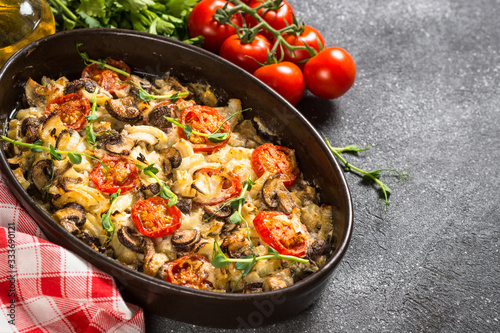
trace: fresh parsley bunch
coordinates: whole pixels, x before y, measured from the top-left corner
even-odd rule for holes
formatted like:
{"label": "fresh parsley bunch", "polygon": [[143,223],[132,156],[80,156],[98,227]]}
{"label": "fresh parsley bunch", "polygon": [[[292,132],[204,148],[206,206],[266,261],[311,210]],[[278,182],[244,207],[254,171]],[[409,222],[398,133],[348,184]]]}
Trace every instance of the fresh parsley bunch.
{"label": "fresh parsley bunch", "polygon": [[136,30],[173,38],[197,45],[201,43],[201,38],[189,39],[186,21],[191,10],[199,0],[162,0],[158,1],[148,0],[48,0],[55,17],[57,31],[70,30],[80,28],[119,28]]}

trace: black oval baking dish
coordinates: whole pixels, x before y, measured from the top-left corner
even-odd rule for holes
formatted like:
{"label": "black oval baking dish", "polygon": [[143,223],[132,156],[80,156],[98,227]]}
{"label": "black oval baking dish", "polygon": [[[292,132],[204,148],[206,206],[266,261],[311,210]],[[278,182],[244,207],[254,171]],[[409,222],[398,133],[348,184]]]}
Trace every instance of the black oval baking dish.
{"label": "black oval baking dish", "polygon": [[71,79],[78,79],[84,66],[83,61],[76,51],[76,43],[83,43],[82,49],[95,59],[110,57],[125,61],[135,73],[163,74],[168,71],[181,78],[208,81],[213,86],[226,92],[228,96],[241,99],[243,107],[253,109],[246,117],[259,117],[266,125],[277,133],[281,144],[295,149],[300,168],[306,178],[320,185],[321,201],[334,207],[334,229],[333,254],[325,266],[315,273],[287,288],[276,291],[253,294],[228,294],[197,290],[172,284],[130,269],[110,258],[91,249],[56,223],[24,190],[17,181],[8,165],[4,151],[0,151],[0,164],[13,192],[22,205],[37,222],[49,240],[72,251],[115,278],[125,299],[142,307],[146,311],[181,321],[215,327],[253,327],[263,325],[295,315],[313,303],[327,285],[330,277],[346,251],[352,231],[353,215],[350,193],[341,168],[319,134],[299,112],[276,93],[251,75],[221,58],[202,49],[171,39],[133,31],[113,29],[83,29],[58,33],[39,40],[25,47],[10,58],[0,71],[0,103],[1,117],[4,124],[16,109],[23,95],[25,82],[30,77],[39,82],[43,75],[54,79],[63,75]]}

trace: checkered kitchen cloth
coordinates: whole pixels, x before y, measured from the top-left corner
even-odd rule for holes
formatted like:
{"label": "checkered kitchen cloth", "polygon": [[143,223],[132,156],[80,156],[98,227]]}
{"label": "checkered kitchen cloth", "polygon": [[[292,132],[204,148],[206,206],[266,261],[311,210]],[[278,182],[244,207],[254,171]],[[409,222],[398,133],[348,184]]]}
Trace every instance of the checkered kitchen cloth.
{"label": "checkered kitchen cloth", "polygon": [[20,205],[10,191],[3,175],[0,172],[0,332],[107,332],[144,332],[144,314],[141,308],[124,302],[112,277],[89,264],[74,254],[46,240],[40,229],[28,214]]}

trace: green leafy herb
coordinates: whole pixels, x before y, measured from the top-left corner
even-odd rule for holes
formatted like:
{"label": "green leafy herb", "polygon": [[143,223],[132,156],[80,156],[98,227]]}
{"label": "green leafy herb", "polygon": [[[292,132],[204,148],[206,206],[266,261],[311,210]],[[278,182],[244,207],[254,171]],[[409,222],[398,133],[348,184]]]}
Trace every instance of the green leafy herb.
{"label": "green leafy herb", "polygon": [[119,81],[122,83],[127,83],[135,85],[139,90],[139,92],[138,96],[141,100],[146,101],[150,101],[156,99],[168,99],[173,102],[176,102],[178,99],[189,95],[189,93],[187,92],[177,92],[173,94],[169,95],[153,95],[147,92],[137,83],[131,80],[128,80],[124,81]]}
{"label": "green leafy herb", "polygon": [[105,68],[113,71],[121,75],[127,76],[127,77],[131,75],[126,71],[107,64],[106,61],[102,60],[96,60],[90,59],[89,55],[85,52],[81,52],[79,49],[80,46],[84,44],[80,43],[77,43],[76,46],[78,54],[81,56],[84,61],[85,64],[87,65],[91,64],[95,64],[99,65],[100,68]]}
{"label": "green leafy herb", "polygon": [[109,210],[105,213],[101,215],[101,221],[103,229],[107,231],[109,235],[108,236],[107,242],[110,243],[108,242],[112,239],[115,229],[115,228],[111,220],[113,209],[114,204],[116,201],[121,192],[120,188],[116,193],[113,193],[110,197],[110,201],[111,201]]}
{"label": "green leafy herb", "polygon": [[96,145],[96,135],[93,129],[93,121],[97,118],[95,114],[97,107],[97,95],[98,89],[97,86],[93,93],[92,98],[92,105],[90,114],[86,118],[89,123],[85,130],[86,130],[86,139],[89,144],[93,147]]}
{"label": "green leafy herb", "polygon": [[379,200],[384,202],[387,206],[391,204],[389,204],[388,199],[392,191],[386,184],[379,180],[383,172],[392,172],[396,173],[399,181],[406,181],[409,177],[409,173],[403,173],[394,169],[381,169],[370,171],[366,171],[354,166],[341,156],[342,152],[346,152],[347,151],[352,152],[365,151],[369,149],[369,145],[365,149],[361,149],[356,145],[350,145],[343,148],[336,148],[332,147],[329,141],[325,137],[325,142],[332,152],[344,165],[344,170],[347,172],[353,171],[353,170],[362,175],[363,179],[369,180],[374,182],[379,185],[382,191],[384,198]]}
{"label": "green leafy herb", "polygon": [[178,198],[176,194],[172,192],[169,186],[167,185],[156,176],[159,171],[159,169],[152,164],[144,166],[137,164],[135,165],[142,170],[144,174],[154,178],[160,186],[160,191],[157,195],[165,199],[169,200],[167,206],[173,206],[178,203]]}

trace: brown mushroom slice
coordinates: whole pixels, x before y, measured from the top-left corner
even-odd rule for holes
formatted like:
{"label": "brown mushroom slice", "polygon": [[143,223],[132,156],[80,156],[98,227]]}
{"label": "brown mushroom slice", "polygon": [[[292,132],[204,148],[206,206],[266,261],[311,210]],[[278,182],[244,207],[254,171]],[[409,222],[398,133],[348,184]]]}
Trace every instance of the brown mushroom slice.
{"label": "brown mushroom slice", "polygon": [[307,254],[310,259],[313,260],[317,260],[319,257],[327,252],[328,245],[326,241],[322,239],[316,239],[311,245],[308,250]]}
{"label": "brown mushroom slice", "polygon": [[129,155],[131,150],[135,146],[135,141],[122,133],[123,134],[112,135],[108,137],[104,143],[104,148],[110,152],[115,154],[124,155]]}
{"label": "brown mushroom slice", "polygon": [[148,113],[147,118],[147,122],[151,125],[159,128],[165,131],[172,127],[172,123],[168,121],[165,117],[172,117],[172,111],[170,105],[164,102],[162,102],[152,108],[152,110]]}
{"label": "brown mushroom slice", "polygon": [[230,205],[224,205],[221,204],[217,205],[204,205],[203,208],[206,213],[208,219],[215,218],[220,218],[222,219],[231,216],[232,212]]}
{"label": "brown mushroom slice", "polygon": [[88,93],[92,93],[94,92],[96,87],[97,87],[97,83],[93,80],[89,78],[82,78],[70,82],[66,84],[64,91],[64,95],[74,93],[82,89],[85,89]]}
{"label": "brown mushroom slice", "polygon": [[195,244],[201,240],[201,235],[199,231],[195,229],[191,229],[187,230],[179,230],[175,231],[172,235],[171,241],[176,250],[182,252],[188,252],[192,250]]}
{"label": "brown mushroom slice", "polygon": [[292,214],[293,208],[296,207],[295,201],[283,183],[280,177],[280,174],[276,174],[271,177],[265,181],[262,190],[262,196],[266,205],[272,208],[276,209],[276,208],[286,214]]}
{"label": "brown mushroom slice", "polygon": [[243,235],[239,234],[235,234],[225,238],[220,246],[222,251],[226,252],[231,258],[240,258],[252,254],[252,251],[249,245],[248,241]]}
{"label": "brown mushroom slice", "polygon": [[27,101],[30,106],[40,106],[46,103],[46,99],[44,95],[39,92],[45,88],[43,87],[35,81],[30,78],[29,78],[25,86],[25,93]]}
{"label": "brown mushroom slice", "polygon": [[178,196],[178,201],[176,205],[179,210],[183,213],[185,214],[189,214],[191,210],[192,206],[192,199],[190,198],[182,197]]}
{"label": "brown mushroom slice", "polygon": [[130,123],[134,123],[140,120],[142,116],[142,114],[136,105],[134,97],[130,96],[116,99],[110,99],[106,100],[105,105],[106,109],[110,115],[119,120],[125,122]]}
{"label": "brown mushroom slice", "polygon": [[86,232],[81,232],[78,236],[83,242],[95,250],[100,252],[104,252],[105,248],[105,247],[101,245],[99,239]]}
{"label": "brown mushroom slice", "polygon": [[38,135],[39,127],[42,123],[42,120],[39,119],[34,117],[28,117],[22,120],[21,124],[20,133],[22,137],[26,138],[26,142],[30,143],[34,142],[38,139]]}
{"label": "brown mushroom slice", "polygon": [[268,276],[264,281],[262,288],[263,291],[270,291],[282,289],[287,287],[287,286],[286,282],[282,279],[276,276]]}
{"label": "brown mushroom slice", "polygon": [[148,266],[156,252],[152,239],[148,237],[143,237],[143,242],[142,247],[144,255],[144,266]]}
{"label": "brown mushroom slice", "polygon": [[169,147],[161,150],[160,153],[162,157],[163,162],[162,163],[163,170],[165,174],[166,175],[170,174],[174,168],[178,168],[181,164],[182,162],[182,158],[180,153],[177,149],[173,147]]}
{"label": "brown mushroom slice", "polygon": [[76,227],[80,227],[84,225],[86,221],[86,212],[83,206],[79,204],[74,202],[70,202],[65,205],[62,209],[60,209],[53,214],[54,218],[55,218],[62,224],[63,221],[73,223]]}
{"label": "brown mushroom slice", "polygon": [[34,184],[39,191],[42,191],[45,186],[50,183],[53,177],[53,162],[49,159],[40,160],[33,165],[31,176],[32,183]]}
{"label": "brown mushroom slice", "polygon": [[118,239],[122,245],[123,245],[129,249],[137,253],[144,253],[144,237],[138,235],[134,235],[131,228],[127,226],[124,226],[118,230],[117,235]]}

